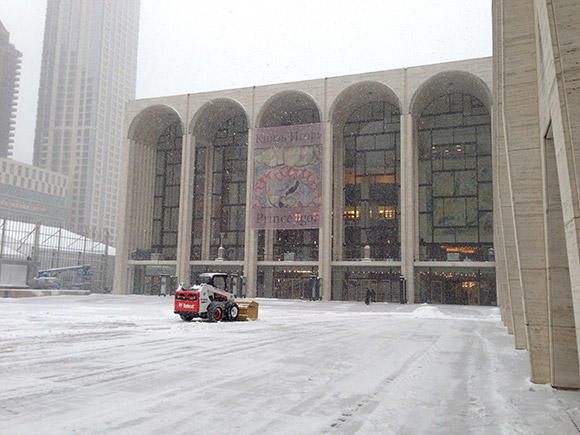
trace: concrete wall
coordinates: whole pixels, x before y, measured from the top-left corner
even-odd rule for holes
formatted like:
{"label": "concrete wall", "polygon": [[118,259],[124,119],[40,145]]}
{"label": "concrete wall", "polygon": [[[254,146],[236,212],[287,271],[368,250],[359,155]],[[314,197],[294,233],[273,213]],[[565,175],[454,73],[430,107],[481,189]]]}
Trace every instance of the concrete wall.
{"label": "concrete wall", "polygon": [[531,381],[541,383],[550,383],[555,387],[578,388],[580,384],[576,330],[580,321],[580,257],[578,253],[578,189],[576,151],[579,146],[580,116],[580,3],[573,0],[497,0],[493,2],[494,40],[494,91],[497,115],[493,127],[498,175],[495,200],[501,211],[495,242],[503,247],[497,259],[502,265],[498,278],[498,285],[505,294],[502,298],[502,313],[507,325],[515,332],[517,349],[523,347],[523,332],[530,359]]}

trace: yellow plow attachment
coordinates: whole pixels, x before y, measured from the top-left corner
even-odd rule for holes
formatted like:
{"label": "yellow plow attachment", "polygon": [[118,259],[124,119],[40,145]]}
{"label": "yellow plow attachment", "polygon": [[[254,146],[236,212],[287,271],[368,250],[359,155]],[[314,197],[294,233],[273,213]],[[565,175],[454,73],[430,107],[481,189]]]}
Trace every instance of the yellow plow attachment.
{"label": "yellow plow attachment", "polygon": [[239,314],[238,321],[257,320],[258,316],[258,310],[259,304],[254,301],[244,301],[237,300],[235,301],[239,308]]}

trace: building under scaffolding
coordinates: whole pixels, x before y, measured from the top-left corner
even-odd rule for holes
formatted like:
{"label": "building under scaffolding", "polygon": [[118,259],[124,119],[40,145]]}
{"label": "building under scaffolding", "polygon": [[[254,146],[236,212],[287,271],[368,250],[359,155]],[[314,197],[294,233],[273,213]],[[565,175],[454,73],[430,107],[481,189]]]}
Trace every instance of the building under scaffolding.
{"label": "building under scaffolding", "polygon": [[64,228],[0,217],[0,287],[25,287],[29,286],[42,287],[43,280],[36,279],[41,275],[47,285],[68,289],[82,289],[97,292],[106,292],[111,288],[113,272],[115,249],[105,243],[98,242],[86,236],[69,231]]}

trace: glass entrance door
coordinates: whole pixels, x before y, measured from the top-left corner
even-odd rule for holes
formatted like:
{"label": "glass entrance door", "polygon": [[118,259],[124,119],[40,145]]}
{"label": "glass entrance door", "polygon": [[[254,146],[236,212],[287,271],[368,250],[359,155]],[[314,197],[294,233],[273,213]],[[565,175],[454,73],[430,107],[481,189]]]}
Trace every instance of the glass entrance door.
{"label": "glass entrance door", "polygon": [[367,290],[374,291],[374,294],[378,296],[377,289],[378,291],[378,281],[370,279],[348,279],[346,285],[344,289],[344,300],[360,301],[364,301],[366,296]]}
{"label": "glass entrance door", "polygon": [[309,295],[307,291],[308,286],[308,282],[309,282],[307,278],[285,278],[280,280],[279,280],[277,292],[274,296],[278,298],[287,299],[302,299]]}

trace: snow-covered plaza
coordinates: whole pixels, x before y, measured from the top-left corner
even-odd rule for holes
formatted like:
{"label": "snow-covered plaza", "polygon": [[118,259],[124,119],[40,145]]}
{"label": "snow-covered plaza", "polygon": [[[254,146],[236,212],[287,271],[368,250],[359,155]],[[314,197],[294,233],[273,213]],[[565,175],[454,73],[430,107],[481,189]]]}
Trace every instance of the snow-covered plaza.
{"label": "snow-covered plaza", "polygon": [[58,433],[203,433],[315,434],[322,433],[454,433],[463,434],[530,433],[577,434],[580,411],[580,393],[529,383],[528,352],[513,350],[513,339],[502,325],[497,307],[378,304],[367,305],[351,302],[315,302],[260,299],[259,321],[210,324],[204,321],[183,322],[173,312],[173,298],[138,296],[93,295],[0,299],[0,434]]}

